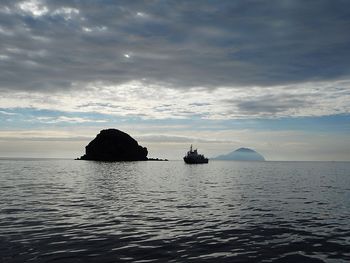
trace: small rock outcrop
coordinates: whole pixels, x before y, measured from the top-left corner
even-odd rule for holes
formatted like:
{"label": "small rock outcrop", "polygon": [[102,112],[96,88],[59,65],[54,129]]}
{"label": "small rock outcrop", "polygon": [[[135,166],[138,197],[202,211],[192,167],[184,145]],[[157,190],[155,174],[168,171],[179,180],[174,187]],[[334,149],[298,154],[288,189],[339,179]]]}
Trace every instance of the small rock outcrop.
{"label": "small rock outcrop", "polygon": [[225,155],[221,155],[213,159],[220,160],[226,160],[245,161],[265,161],[265,159],[262,155],[251,149],[247,148],[240,148],[236,150]]}
{"label": "small rock outcrop", "polygon": [[143,147],[138,144],[138,142],[129,135],[117,129],[107,129],[101,131],[86,147],[86,153],[79,159],[84,160],[107,161],[141,161],[148,160],[147,156],[148,152],[146,147]]}

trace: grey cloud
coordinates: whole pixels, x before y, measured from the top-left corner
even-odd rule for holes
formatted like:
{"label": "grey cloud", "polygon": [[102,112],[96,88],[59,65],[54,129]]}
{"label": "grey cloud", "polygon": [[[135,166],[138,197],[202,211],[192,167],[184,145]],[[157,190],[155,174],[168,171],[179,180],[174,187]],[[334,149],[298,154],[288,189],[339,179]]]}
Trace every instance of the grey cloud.
{"label": "grey cloud", "polygon": [[113,108],[123,108],[117,105],[113,105],[110,103],[99,103],[91,102],[89,103],[82,104],[77,106],[77,108],[87,108],[96,107]]}
{"label": "grey cloud", "polygon": [[10,141],[8,142],[17,141],[63,141],[61,142],[71,141],[75,142],[80,141],[87,141],[87,142],[91,140],[91,137],[78,136],[66,137],[11,137],[1,136],[0,139],[0,141]]}
{"label": "grey cloud", "polygon": [[[184,88],[199,86],[207,88],[223,86],[279,85],[314,80],[348,78],[350,66],[350,36],[347,31],[350,26],[350,2],[338,0],[306,1],[290,0],[278,1],[205,1],[199,2],[175,1],[52,1],[41,1],[48,11],[42,15],[34,16],[20,9],[17,1],[1,1],[0,10],[0,90],[21,90],[60,91],[80,87],[95,81],[118,84],[134,80],[159,83],[173,87]],[[69,8],[80,11],[68,16],[63,12],[58,12],[63,8]]]}
{"label": "grey cloud", "polygon": [[152,143],[150,142],[165,143],[191,143],[195,142],[212,143],[232,143],[232,141],[224,140],[215,140],[192,137],[181,136],[177,136],[157,135],[145,135],[143,136],[137,136],[137,139],[143,142],[147,142]]}
{"label": "grey cloud", "polygon": [[236,106],[239,110],[240,114],[250,116],[248,115],[257,116],[274,116],[279,117],[284,115],[293,115],[300,110],[303,110],[312,106],[313,104],[312,100],[310,100],[310,94],[292,95],[294,94],[282,94],[284,93],[276,95],[263,95],[258,97],[248,98],[244,100],[240,101],[236,100],[225,100],[225,102]]}
{"label": "grey cloud", "polygon": [[55,117],[38,117],[37,119],[39,122],[51,124],[60,123],[96,123],[107,122],[107,120],[96,119],[77,117],[59,116]]}
{"label": "grey cloud", "polygon": [[204,106],[209,106],[212,104],[210,103],[202,102],[204,103],[200,102],[197,102],[199,103],[190,103],[189,106],[199,107]]}

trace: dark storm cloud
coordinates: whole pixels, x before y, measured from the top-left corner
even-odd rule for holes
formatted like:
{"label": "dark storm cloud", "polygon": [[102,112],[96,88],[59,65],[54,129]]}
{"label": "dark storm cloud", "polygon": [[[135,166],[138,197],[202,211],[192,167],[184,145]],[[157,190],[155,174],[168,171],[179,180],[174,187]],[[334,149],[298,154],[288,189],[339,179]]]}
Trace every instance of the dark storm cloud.
{"label": "dark storm cloud", "polygon": [[[209,88],[218,86],[257,85],[261,86],[287,84],[313,80],[324,80],[348,77],[350,68],[350,2],[341,0],[317,1],[277,0],[273,1],[92,1],[60,1],[2,1],[0,5],[0,90],[62,90],[97,81],[117,84],[135,80],[183,88],[198,86]],[[279,109],[271,107],[271,111]]]}

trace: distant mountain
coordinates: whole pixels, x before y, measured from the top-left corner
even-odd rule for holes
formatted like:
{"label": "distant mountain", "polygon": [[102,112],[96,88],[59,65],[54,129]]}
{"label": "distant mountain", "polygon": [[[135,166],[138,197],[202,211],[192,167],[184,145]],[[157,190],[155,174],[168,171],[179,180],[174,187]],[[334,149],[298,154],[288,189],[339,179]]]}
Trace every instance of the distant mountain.
{"label": "distant mountain", "polygon": [[220,155],[213,159],[217,160],[227,160],[246,161],[265,161],[265,159],[262,155],[251,149],[247,148],[240,148],[236,150],[229,153],[225,155]]}

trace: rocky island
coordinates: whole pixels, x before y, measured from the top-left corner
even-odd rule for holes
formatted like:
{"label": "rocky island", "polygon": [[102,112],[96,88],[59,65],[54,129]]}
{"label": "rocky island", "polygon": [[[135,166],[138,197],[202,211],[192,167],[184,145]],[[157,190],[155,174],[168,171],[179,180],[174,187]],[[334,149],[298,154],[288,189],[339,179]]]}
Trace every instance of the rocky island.
{"label": "rocky island", "polygon": [[226,160],[245,161],[265,161],[265,159],[262,155],[255,151],[251,149],[247,148],[240,148],[236,150],[225,155],[220,155],[213,159],[218,160]]}
{"label": "rocky island", "polygon": [[147,156],[148,152],[147,148],[139,145],[138,142],[129,135],[128,134],[117,129],[107,129],[101,131],[85,148],[86,152],[79,160],[109,161],[143,161],[148,160]]}

